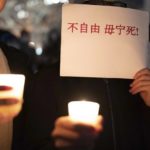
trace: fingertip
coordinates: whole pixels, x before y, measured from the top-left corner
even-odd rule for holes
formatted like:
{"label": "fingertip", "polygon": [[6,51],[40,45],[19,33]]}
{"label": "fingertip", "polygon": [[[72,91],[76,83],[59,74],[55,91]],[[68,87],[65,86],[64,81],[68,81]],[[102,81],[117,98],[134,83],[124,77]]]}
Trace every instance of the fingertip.
{"label": "fingertip", "polygon": [[130,83],[129,87],[133,87],[133,83],[134,82]]}

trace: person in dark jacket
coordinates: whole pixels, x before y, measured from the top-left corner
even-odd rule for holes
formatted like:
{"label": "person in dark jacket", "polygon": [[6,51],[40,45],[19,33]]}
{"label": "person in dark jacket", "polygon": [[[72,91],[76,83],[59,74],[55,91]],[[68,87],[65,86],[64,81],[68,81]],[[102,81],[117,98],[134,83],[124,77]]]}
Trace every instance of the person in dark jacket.
{"label": "person in dark jacket", "polygon": [[[65,136],[64,132],[60,132],[64,129],[63,128],[67,129],[69,121],[68,120],[68,111],[67,105],[69,101],[86,99],[98,102],[101,105],[100,110],[100,114],[104,117],[103,131],[96,140],[95,149],[93,150],[100,150],[98,149],[107,150],[126,150],[124,149],[133,150],[149,150],[150,146],[149,144],[150,124],[150,108],[147,106],[145,104],[139,95],[133,95],[129,93],[130,85],[132,82],[132,80],[122,79],[106,79],[84,78],[71,78],[59,77],[59,67],[54,65],[49,68],[43,68],[36,76],[32,89],[32,94],[29,99],[32,99],[32,101],[28,101],[28,110],[26,118],[25,124],[24,147],[23,145],[24,150],[41,150],[56,149],[56,147],[61,147],[63,145],[54,145],[54,139],[52,138],[60,139],[62,138],[68,141]],[[86,146],[89,144],[85,141],[79,144]],[[56,119],[57,121],[56,126],[54,130],[54,128]],[[72,132],[79,133],[76,130]],[[62,120],[62,116],[67,116],[65,117]],[[149,74],[149,70],[145,70]],[[53,138],[51,135],[53,131],[53,136]]]}

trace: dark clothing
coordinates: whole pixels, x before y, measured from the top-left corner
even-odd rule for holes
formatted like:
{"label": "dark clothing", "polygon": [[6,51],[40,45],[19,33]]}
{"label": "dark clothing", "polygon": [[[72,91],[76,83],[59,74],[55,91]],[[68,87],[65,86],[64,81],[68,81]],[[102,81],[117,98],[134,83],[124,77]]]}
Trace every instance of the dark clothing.
{"label": "dark clothing", "polygon": [[[96,146],[94,150],[150,150],[150,108],[146,107],[145,105],[139,96],[132,96],[129,92],[129,85],[132,80],[122,79],[109,79],[87,78],[79,78],[63,77],[59,77],[59,68],[55,66],[44,69],[39,72],[36,76],[31,88],[32,90],[29,97],[30,101],[29,100],[26,104],[25,130],[22,139],[21,149],[16,141],[18,140],[16,137],[15,141],[14,150],[54,150],[53,142],[50,136],[51,132],[54,127],[54,123],[56,119],[60,116],[64,115],[68,115],[67,108],[67,102],[74,100],[80,100],[84,99],[98,102],[100,105],[100,114],[102,114],[104,118],[104,130],[96,142]],[[13,132],[17,134],[17,130]]]}
{"label": "dark clothing", "polygon": [[[20,50],[15,48],[16,47],[8,46],[6,43],[0,42],[0,47],[5,55],[7,59],[8,63],[11,73],[18,74],[24,74],[26,79],[25,80],[24,95],[23,102],[24,100],[23,107],[23,108],[20,114],[14,119],[13,124],[13,143],[12,145],[19,145],[20,147],[21,148],[17,150],[21,150],[22,149],[21,146],[23,141],[22,138],[24,134],[25,116],[26,116],[25,113],[26,107],[25,107],[28,99],[26,98],[28,94],[28,89],[29,83],[31,84],[32,73],[30,69],[29,68],[29,64],[30,60],[27,54]],[[11,146],[13,147],[15,146]]]}
{"label": "dark clothing", "polygon": [[20,73],[27,75],[29,74],[29,66],[30,60],[27,54],[20,50],[14,47],[10,46],[9,46],[3,42],[0,42],[0,47],[3,51],[3,52],[5,55],[7,59],[10,69],[12,73],[18,73],[22,74]]}

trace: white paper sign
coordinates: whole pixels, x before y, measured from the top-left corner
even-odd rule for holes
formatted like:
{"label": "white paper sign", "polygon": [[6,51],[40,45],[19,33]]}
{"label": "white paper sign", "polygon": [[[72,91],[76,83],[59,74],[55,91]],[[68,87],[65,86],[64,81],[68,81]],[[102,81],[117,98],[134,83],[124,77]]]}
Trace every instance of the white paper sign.
{"label": "white paper sign", "polygon": [[149,33],[148,26],[149,28],[149,16],[148,12],[132,9],[118,7],[108,6],[87,5],[79,4],[65,4],[62,9],[62,22],[61,45],[61,54],[60,75],[63,76],[88,77],[92,77],[121,78],[133,78],[136,72],[143,68],[147,66],[148,41]]}

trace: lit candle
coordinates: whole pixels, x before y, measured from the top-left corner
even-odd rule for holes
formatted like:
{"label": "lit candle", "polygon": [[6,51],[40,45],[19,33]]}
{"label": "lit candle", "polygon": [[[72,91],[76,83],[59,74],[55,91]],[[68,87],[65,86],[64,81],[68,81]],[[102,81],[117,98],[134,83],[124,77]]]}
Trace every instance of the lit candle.
{"label": "lit candle", "polygon": [[20,101],[21,101],[23,97],[24,85],[25,80],[25,76],[20,74],[0,74],[0,86],[4,86],[8,87],[7,86],[12,88],[12,89],[4,91],[0,91],[0,97],[1,99],[6,98],[15,98],[19,100]]}
{"label": "lit candle", "polygon": [[3,116],[12,117],[17,115],[20,111],[22,107],[23,98],[24,86],[25,80],[25,76],[21,74],[0,74],[0,115]]}
{"label": "lit candle", "polygon": [[68,107],[69,115],[74,121],[77,121],[89,123],[94,123],[96,121],[99,111],[99,109],[100,105],[98,103],[89,101],[81,100],[83,101],[72,101],[68,103]]}

